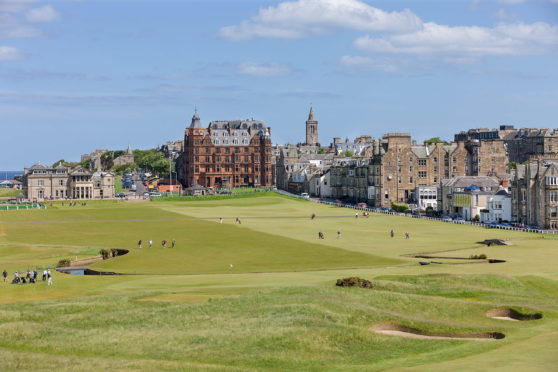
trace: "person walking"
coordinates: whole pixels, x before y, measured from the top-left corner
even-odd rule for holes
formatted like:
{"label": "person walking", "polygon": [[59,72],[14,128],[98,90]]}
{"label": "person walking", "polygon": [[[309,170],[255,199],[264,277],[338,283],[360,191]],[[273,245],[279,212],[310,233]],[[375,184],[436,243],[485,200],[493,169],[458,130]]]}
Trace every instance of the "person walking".
{"label": "person walking", "polygon": [[410,235],[407,231],[405,234],[405,239],[409,239],[410,237]]}
{"label": "person walking", "polygon": [[220,224],[224,223],[223,222],[223,218],[221,216],[219,220]]}
{"label": "person walking", "polygon": [[149,247],[150,248],[152,248],[152,240],[150,240],[148,241]]}
{"label": "person walking", "polygon": [[359,212],[355,213],[355,218],[358,218],[358,213]]}
{"label": "person walking", "polygon": [[171,248],[174,248],[175,246],[175,242],[174,238],[171,242]]}
{"label": "person walking", "polygon": [[138,248],[140,248],[141,250],[142,246],[142,240],[139,240],[138,243]]}
{"label": "person walking", "polygon": [[2,275],[3,275],[3,281],[5,282],[7,281],[8,273],[4,268]]}
{"label": "person walking", "polygon": [[314,212],[311,216],[311,220],[314,220],[316,216]]}
{"label": "person walking", "polygon": [[390,233],[391,238],[393,238],[394,237],[394,233],[393,228]]}
{"label": "person walking", "polygon": [[52,275],[50,271],[50,268],[47,272],[47,285],[50,286],[52,285]]}
{"label": "person walking", "polygon": [[324,239],[324,234],[321,232],[318,233],[318,238],[320,239]]}
{"label": "person walking", "polygon": [[44,269],[42,275],[42,281],[46,281],[47,275],[47,271],[48,270]]}
{"label": "person walking", "polygon": [[341,233],[339,230],[337,233],[337,239],[341,239]]}

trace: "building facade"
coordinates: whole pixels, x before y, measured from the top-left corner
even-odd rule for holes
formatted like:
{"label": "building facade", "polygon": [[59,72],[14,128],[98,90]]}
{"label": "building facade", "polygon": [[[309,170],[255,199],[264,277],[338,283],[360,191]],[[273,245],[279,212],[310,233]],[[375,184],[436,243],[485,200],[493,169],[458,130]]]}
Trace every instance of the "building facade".
{"label": "building facade", "polygon": [[521,164],[517,166],[512,186],[512,208],[515,222],[526,225],[535,226],[545,229],[558,229],[558,157],[550,158],[543,156],[535,156],[526,164]]}
{"label": "building facade", "polygon": [[248,120],[222,121],[213,121],[204,129],[197,113],[192,118],[191,124],[185,131],[182,171],[183,181],[187,188],[196,185],[215,188],[243,186],[273,186],[271,142],[271,129],[265,126],[262,121]]}
{"label": "building facade", "polygon": [[48,167],[40,164],[36,164],[29,168],[24,169],[24,184],[27,199],[41,201],[45,200],[68,199],[99,199],[114,198],[115,194],[114,179],[114,174],[110,172],[92,172],[79,166],[72,169],[63,166],[59,164],[55,167]]}

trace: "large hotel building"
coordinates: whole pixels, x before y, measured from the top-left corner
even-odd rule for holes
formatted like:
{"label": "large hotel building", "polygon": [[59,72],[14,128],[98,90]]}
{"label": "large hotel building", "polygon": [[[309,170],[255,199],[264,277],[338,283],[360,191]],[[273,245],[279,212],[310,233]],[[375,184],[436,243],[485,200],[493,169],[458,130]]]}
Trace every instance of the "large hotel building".
{"label": "large hotel building", "polygon": [[270,128],[265,126],[263,122],[254,120],[214,121],[204,128],[196,111],[193,117],[190,126],[186,128],[184,141],[183,170],[186,187],[197,185],[208,187],[265,186],[273,186]]}

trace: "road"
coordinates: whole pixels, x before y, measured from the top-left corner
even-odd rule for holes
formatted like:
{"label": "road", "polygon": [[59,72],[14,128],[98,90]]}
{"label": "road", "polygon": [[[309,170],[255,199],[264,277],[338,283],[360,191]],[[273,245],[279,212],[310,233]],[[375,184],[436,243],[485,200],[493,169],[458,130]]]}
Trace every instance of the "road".
{"label": "road", "polygon": [[134,175],[132,178],[134,185],[136,185],[136,190],[135,192],[136,196],[141,197],[145,194],[144,193],[148,191],[146,187],[144,185],[139,175]]}

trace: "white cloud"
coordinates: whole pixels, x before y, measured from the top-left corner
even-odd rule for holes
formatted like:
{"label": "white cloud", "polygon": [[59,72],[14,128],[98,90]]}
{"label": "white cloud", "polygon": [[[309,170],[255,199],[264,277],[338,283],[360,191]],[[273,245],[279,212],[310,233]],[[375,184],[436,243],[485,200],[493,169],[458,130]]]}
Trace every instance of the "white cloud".
{"label": "white cloud", "polygon": [[421,30],[409,33],[389,35],[377,38],[366,36],[361,37],[355,40],[354,44],[358,49],[371,52],[386,53],[425,54],[433,54],[442,53],[456,55],[470,55],[474,56],[495,55],[533,55],[549,53],[558,50],[558,26],[553,26],[543,22],[528,24],[523,23],[501,24],[491,28],[472,26],[459,26],[453,27],[429,22],[424,24]]}
{"label": "white cloud", "polygon": [[36,23],[47,22],[51,22],[56,20],[60,17],[58,13],[50,5],[46,5],[41,7],[28,10],[26,14],[26,19],[30,22]]}
{"label": "white cloud", "polygon": [[26,9],[32,4],[38,1],[39,0],[1,0],[0,3],[0,13],[5,12],[18,12],[22,11]]}
{"label": "white cloud", "polygon": [[298,0],[294,1],[283,2],[275,6],[260,9],[258,15],[237,25],[224,27],[219,32],[219,36],[233,40],[243,40],[257,38],[278,38],[291,39],[323,34],[336,29],[349,29],[365,31],[409,31],[417,29],[421,26],[422,20],[408,9],[398,12],[387,12],[369,5],[359,0]]}
{"label": "white cloud", "polygon": [[346,55],[346,56],[341,57],[340,62],[342,65],[352,70],[377,70],[385,72],[394,72],[398,70],[397,66],[391,60],[383,58],[374,58],[363,56],[350,56]]}
{"label": "white cloud", "polygon": [[507,20],[516,18],[516,15],[510,12],[503,8],[499,8],[494,14],[495,17],[502,20]]}
{"label": "white cloud", "polygon": [[13,47],[7,46],[0,46],[0,61],[16,60],[21,58],[22,56],[21,52],[17,49]]}
{"label": "white cloud", "polygon": [[263,63],[245,62],[237,65],[237,71],[239,74],[263,77],[272,77],[285,76],[290,74],[294,71],[288,66],[276,63]]}
{"label": "white cloud", "polygon": [[507,5],[512,5],[522,3],[528,1],[526,0],[498,0],[499,3]]}

